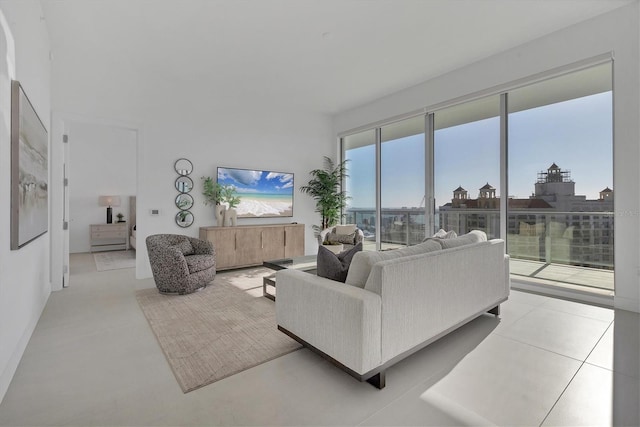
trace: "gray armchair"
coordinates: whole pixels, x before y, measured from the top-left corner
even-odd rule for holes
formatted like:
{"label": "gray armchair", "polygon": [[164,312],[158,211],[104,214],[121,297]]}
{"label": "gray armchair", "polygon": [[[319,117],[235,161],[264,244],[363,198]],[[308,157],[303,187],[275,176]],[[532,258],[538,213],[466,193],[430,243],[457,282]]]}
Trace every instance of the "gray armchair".
{"label": "gray armchair", "polygon": [[351,249],[356,245],[364,240],[364,235],[363,231],[353,224],[347,224],[345,225],[339,225],[322,230],[318,236],[318,244],[321,245],[327,243],[339,243],[343,244],[343,249],[346,250]]}
{"label": "gray armchair", "polygon": [[188,294],[204,287],[214,279],[216,273],[215,252],[212,242],[175,234],[157,234],[146,237],[146,244],[154,280],[158,289],[162,293]]}

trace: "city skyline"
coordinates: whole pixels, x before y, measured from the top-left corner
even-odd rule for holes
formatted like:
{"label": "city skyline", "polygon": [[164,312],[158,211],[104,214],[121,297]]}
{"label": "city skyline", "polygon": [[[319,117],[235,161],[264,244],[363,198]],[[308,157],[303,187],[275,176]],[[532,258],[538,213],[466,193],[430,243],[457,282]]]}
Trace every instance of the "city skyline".
{"label": "city skyline", "polygon": [[[597,199],[600,191],[607,187],[613,189],[612,116],[612,92],[606,92],[509,114],[509,197],[528,198],[533,192],[538,173],[545,171],[554,163],[571,173],[572,179],[576,184],[576,195],[584,195],[589,199]],[[499,117],[493,117],[436,131],[434,148],[435,164],[434,170],[436,207],[450,202],[455,188],[461,186],[468,191],[469,198],[477,198],[480,188],[488,183],[496,188],[496,195],[500,197],[499,142]],[[382,143],[382,208],[419,207],[424,194],[424,134],[418,134]],[[346,188],[350,196],[349,208],[373,208],[375,204],[375,146],[369,145],[347,151],[349,177]]]}

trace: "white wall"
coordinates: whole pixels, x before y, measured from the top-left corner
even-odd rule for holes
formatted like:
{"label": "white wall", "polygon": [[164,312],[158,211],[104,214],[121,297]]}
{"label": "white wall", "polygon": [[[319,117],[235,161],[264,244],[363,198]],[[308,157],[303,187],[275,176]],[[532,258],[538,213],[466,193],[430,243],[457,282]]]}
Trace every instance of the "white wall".
{"label": "white wall", "polygon": [[[198,237],[198,227],[215,225],[213,208],[203,204],[201,176],[215,176],[217,166],[269,169],[294,173],[296,188],[309,180],[309,170],[322,167],[324,155],[335,157],[335,141],[329,115],[301,112],[294,109],[276,109],[271,105],[257,105],[251,100],[223,99],[201,93],[200,88],[174,84],[161,79],[156,75],[146,75],[135,78],[113,75],[103,79],[83,57],[66,56],[54,50],[52,96],[54,117],[61,117],[54,124],[53,142],[57,145],[66,126],[64,117],[81,116],[89,120],[135,123],[138,131],[137,224],[137,278],[151,277],[151,273],[144,244],[146,236],[156,233],[181,233]],[[174,223],[176,190],[173,184],[177,176],[173,168],[174,161],[182,157],[190,159],[195,167],[191,176],[195,184],[193,213],[195,217],[194,225],[183,230]],[[306,253],[315,253],[318,248],[310,225],[320,222],[312,199],[296,190],[294,194],[294,217],[279,219],[240,219],[239,224],[256,224],[297,222],[306,224]],[[59,145],[55,147],[54,158],[63,159]],[[151,217],[149,209],[160,209],[160,217]],[[62,231],[52,237],[63,241]],[[61,270],[63,260],[53,267]],[[120,95],[124,92],[128,95],[124,101]]]}
{"label": "white wall", "polygon": [[0,225],[0,343],[0,400],[3,398],[50,293],[51,288],[49,272],[50,248],[50,233],[45,234],[17,251],[10,251],[9,246],[10,204],[10,80],[15,78],[20,81],[44,124],[49,130],[50,102],[50,81],[49,38],[45,25],[40,19],[42,12],[38,1],[25,0],[18,2],[0,1]]}
{"label": "white wall", "polygon": [[98,206],[98,196],[103,195],[119,195],[121,200],[121,206],[112,208],[114,222],[117,221],[116,215],[121,212],[129,221],[129,196],[134,195],[136,190],[137,146],[137,133],[130,129],[102,124],[88,123],[70,121],[68,128],[69,142],[69,162],[68,167],[69,189],[69,231],[69,243],[70,253],[89,252],[89,225],[106,223],[106,207]]}
{"label": "white wall", "polygon": [[483,91],[562,66],[610,52],[614,53],[614,177],[616,222],[615,227],[615,307],[640,312],[640,230],[638,226],[640,214],[640,175],[638,171],[640,130],[638,119],[640,112],[639,99],[640,89],[639,4],[634,3],[625,7],[565,29],[413,87],[336,116],[334,120],[334,129],[338,133],[361,127],[365,125]]}
{"label": "white wall", "polygon": [[[290,111],[275,111],[254,106],[239,107],[220,105],[212,105],[207,102],[195,103],[176,94],[172,98],[178,106],[191,106],[188,110],[178,113],[165,105],[156,106],[151,103],[145,118],[140,150],[137,222],[138,226],[138,241],[143,242],[146,235],[164,232],[182,233],[194,236],[198,236],[198,227],[215,225],[213,207],[204,205],[201,176],[215,176],[217,166],[278,170],[294,173],[295,188],[309,180],[308,171],[322,166],[323,155],[333,155],[334,141],[331,134],[330,119],[323,115]],[[192,176],[195,186],[191,193],[195,201],[192,211],[196,221],[190,228],[182,229],[174,223],[174,216],[177,212],[174,199],[178,194],[173,185],[177,175],[174,169],[174,161],[182,157],[191,160],[194,165]],[[306,224],[306,253],[315,253],[317,248],[311,228],[319,219],[312,199],[296,190],[294,194],[294,214],[292,218],[272,219],[239,219],[238,224],[288,223],[293,221]],[[140,242],[137,258],[138,277],[148,277],[150,273],[146,251]],[[161,209],[161,216],[153,217],[148,213],[151,208]]]}

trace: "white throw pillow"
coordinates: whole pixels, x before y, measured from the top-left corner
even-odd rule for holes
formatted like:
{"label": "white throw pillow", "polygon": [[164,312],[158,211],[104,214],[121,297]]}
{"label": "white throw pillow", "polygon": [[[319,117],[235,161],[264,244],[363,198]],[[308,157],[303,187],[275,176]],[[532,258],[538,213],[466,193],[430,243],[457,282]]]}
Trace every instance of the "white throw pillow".
{"label": "white throw pillow", "polygon": [[402,257],[440,250],[442,249],[440,245],[437,241],[431,240],[415,245],[406,247],[399,249],[383,251],[365,251],[355,254],[351,263],[345,282],[346,284],[362,288],[365,286],[373,265],[379,261],[398,258]]}
{"label": "white throw pillow", "polygon": [[440,242],[443,249],[448,249],[471,244],[482,242],[486,242],[487,238],[486,233],[480,230],[473,230],[468,233],[458,237],[450,239],[441,239]]}
{"label": "white throw pillow", "polygon": [[457,237],[457,233],[453,230],[448,231],[448,232],[443,229],[439,229],[432,237],[446,239],[453,238]]}

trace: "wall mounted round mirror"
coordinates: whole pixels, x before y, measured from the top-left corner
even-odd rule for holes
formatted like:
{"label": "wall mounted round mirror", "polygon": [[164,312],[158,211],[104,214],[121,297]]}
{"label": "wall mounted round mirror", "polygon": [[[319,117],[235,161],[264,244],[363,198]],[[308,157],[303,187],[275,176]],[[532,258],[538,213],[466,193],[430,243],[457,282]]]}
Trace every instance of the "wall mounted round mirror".
{"label": "wall mounted round mirror", "polygon": [[182,193],[189,193],[193,188],[193,182],[190,177],[185,176],[181,176],[177,178],[175,182],[175,186],[178,191]]}
{"label": "wall mounted round mirror", "polygon": [[193,170],[193,166],[192,162],[185,158],[180,158],[175,162],[174,166],[175,170],[178,174],[182,176],[186,176],[190,174]]}
{"label": "wall mounted round mirror", "polygon": [[182,193],[184,194],[179,194],[176,198],[175,202],[177,207],[181,210],[188,210],[193,206],[194,202],[194,200],[192,196],[188,194]]}
{"label": "wall mounted round mirror", "polygon": [[194,217],[192,213],[191,212],[187,210],[183,210],[183,211],[178,212],[175,217],[176,224],[181,227],[184,228],[188,227],[192,225],[194,221]]}

